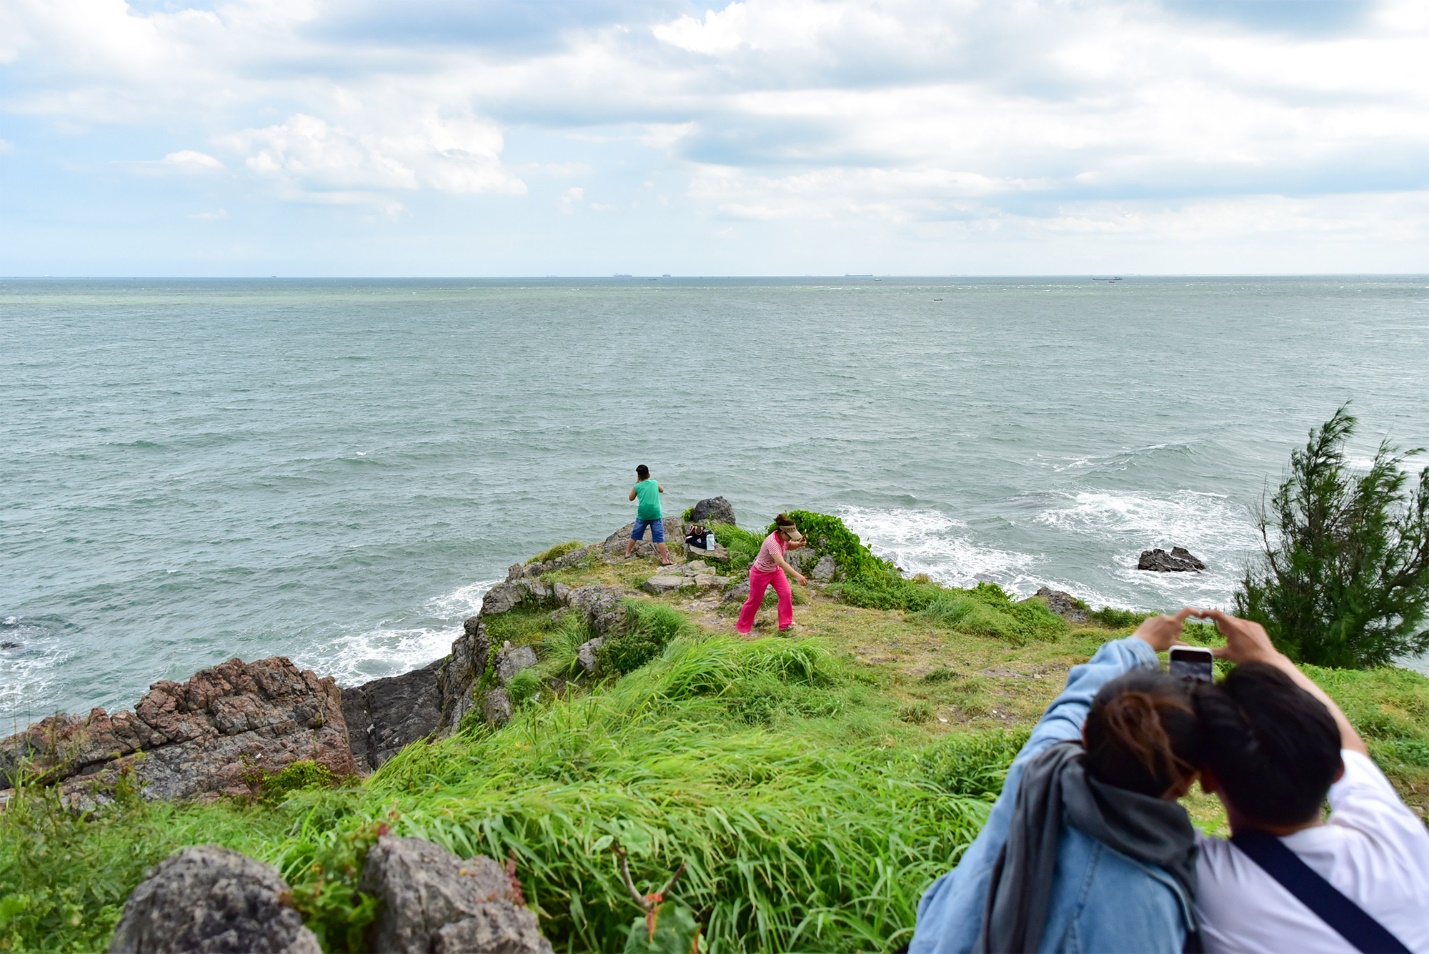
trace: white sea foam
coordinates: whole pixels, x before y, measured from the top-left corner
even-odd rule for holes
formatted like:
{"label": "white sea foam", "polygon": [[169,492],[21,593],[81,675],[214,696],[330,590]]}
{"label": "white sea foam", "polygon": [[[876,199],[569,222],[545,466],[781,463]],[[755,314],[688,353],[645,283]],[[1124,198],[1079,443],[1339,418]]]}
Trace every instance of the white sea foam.
{"label": "white sea foam", "polygon": [[326,646],[321,658],[306,662],[324,674],[333,676],[340,685],[357,685],[372,679],[395,675],[423,666],[448,654],[452,643],[459,635],[462,620],[478,612],[485,594],[499,580],[486,580],[468,584],[448,594],[431,599],[422,607],[425,616],[442,621],[434,625],[406,627],[381,624],[367,631],[343,636]]}
{"label": "white sea foam", "polygon": [[908,573],[924,573],[938,582],[965,587],[974,585],[981,580],[990,580],[1014,587],[1025,578],[1023,571],[1039,562],[1039,556],[982,545],[971,539],[965,524],[936,511],[880,509],[849,507],[840,511],[841,518],[878,556],[891,560]]}

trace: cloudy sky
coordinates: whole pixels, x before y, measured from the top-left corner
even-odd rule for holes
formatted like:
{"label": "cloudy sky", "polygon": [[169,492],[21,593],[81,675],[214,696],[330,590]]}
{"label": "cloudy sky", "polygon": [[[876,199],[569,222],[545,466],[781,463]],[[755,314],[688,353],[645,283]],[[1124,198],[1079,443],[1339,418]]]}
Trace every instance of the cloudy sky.
{"label": "cloudy sky", "polygon": [[0,0],[0,275],[725,275],[1429,272],[1429,3],[1424,0],[716,0]]}

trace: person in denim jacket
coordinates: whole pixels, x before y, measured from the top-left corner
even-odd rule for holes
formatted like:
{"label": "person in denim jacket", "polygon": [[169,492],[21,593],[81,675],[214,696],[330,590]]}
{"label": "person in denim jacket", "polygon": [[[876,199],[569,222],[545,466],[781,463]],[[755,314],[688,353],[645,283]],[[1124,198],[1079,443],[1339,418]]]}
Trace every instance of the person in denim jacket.
{"label": "person in denim jacket", "polygon": [[1063,693],[1049,706],[1010,768],[984,828],[953,870],[933,883],[921,899],[910,954],[1003,950],[1169,952],[1200,949],[1194,905],[1196,850],[1191,822],[1175,801],[1195,779],[1200,735],[1190,703],[1190,687],[1159,672],[1158,654],[1177,641],[1190,609],[1146,620],[1132,636],[1107,643],[1085,664],[1072,668]]}

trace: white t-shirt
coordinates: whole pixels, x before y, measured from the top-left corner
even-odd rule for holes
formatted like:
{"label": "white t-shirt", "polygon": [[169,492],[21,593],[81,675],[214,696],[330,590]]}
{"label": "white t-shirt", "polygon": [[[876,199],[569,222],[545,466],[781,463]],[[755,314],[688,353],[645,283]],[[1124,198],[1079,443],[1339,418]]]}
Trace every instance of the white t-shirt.
{"label": "white t-shirt", "polygon": [[[1416,954],[1429,954],[1429,829],[1400,799],[1391,784],[1368,757],[1346,749],[1342,754],[1346,773],[1329,791],[1331,817],[1323,824],[1281,838],[1308,866],[1363,909]],[[1197,905],[1207,952],[1341,952],[1353,950],[1346,940],[1228,841],[1200,836]]]}

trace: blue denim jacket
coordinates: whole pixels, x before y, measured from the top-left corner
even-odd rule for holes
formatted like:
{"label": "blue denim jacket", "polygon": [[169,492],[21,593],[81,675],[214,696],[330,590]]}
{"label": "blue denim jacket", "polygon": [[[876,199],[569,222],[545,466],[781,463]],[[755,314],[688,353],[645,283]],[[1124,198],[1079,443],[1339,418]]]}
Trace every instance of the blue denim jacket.
{"label": "blue denim jacket", "polygon": [[[1192,902],[1168,873],[1116,852],[1066,824],[1059,845],[1053,892],[1039,951],[1181,952],[1192,920]],[[991,869],[1007,837],[1020,777],[1028,760],[1055,742],[1079,738],[1094,694],[1109,680],[1132,669],[1158,667],[1156,653],[1141,639],[1130,637],[1105,644],[1088,663],[1072,668],[1065,690],[1048,708],[1008,771],[1005,783],[983,829],[955,868],[929,886],[920,903],[910,954],[947,954],[971,951],[979,935]]]}

